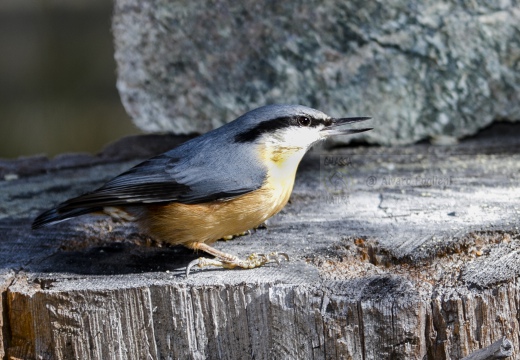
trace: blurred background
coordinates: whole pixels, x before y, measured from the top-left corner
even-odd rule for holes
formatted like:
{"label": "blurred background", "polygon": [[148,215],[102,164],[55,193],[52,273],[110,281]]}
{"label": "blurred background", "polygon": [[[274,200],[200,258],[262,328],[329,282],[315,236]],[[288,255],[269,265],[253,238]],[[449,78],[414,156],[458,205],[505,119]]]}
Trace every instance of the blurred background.
{"label": "blurred background", "polygon": [[39,154],[45,154],[51,157],[63,152],[85,152],[96,153],[105,145],[126,135],[139,133],[125,112],[116,89],[116,69],[111,31],[111,18],[114,4],[111,0],[0,0],[0,158],[11,158]]}

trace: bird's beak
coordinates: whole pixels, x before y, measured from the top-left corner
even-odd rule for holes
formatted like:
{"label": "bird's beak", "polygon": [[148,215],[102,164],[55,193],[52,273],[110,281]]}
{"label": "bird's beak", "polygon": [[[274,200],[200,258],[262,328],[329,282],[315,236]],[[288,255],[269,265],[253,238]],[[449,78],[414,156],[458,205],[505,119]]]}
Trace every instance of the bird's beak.
{"label": "bird's beak", "polygon": [[371,130],[374,128],[345,128],[341,129],[342,126],[371,119],[370,117],[352,117],[350,118],[342,118],[334,119],[336,118],[331,119],[331,124],[325,127],[322,131],[326,136],[335,135],[343,135],[359,133]]}

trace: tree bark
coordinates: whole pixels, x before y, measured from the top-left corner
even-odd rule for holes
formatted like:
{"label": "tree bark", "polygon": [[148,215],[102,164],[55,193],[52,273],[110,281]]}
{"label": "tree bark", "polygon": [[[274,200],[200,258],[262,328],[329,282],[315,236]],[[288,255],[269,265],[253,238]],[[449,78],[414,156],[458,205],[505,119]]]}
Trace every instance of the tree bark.
{"label": "tree bark", "polygon": [[[244,257],[253,252],[288,252],[291,261],[250,270],[194,269],[189,278],[184,278],[185,265],[200,255],[183,248],[170,247],[141,233],[133,223],[124,223],[94,214],[31,232],[30,223],[37,214],[70,197],[91,190],[141,160],[174,146],[180,141],[174,137],[130,138],[115,146],[126,151],[123,157],[112,151],[89,157],[66,156],[51,160],[42,158],[0,163],[0,197],[0,289],[2,296],[0,354],[9,358],[80,359],[247,359],[386,359],[459,359],[507,336],[515,357],[520,336],[518,317],[520,292],[517,280],[520,270],[518,218],[520,213],[520,127],[499,123],[482,135],[445,148],[422,144],[404,148],[358,147],[312,151],[301,164],[290,204],[269,222],[268,227],[229,241],[215,243],[218,249]],[[153,151],[137,145],[153,139]]]}

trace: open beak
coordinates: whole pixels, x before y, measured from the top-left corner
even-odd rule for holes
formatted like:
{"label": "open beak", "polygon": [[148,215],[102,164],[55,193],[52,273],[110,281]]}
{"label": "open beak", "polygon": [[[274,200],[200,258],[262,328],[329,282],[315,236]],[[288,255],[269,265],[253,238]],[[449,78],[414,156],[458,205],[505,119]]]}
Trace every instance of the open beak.
{"label": "open beak", "polygon": [[343,135],[359,133],[371,130],[374,128],[345,128],[341,129],[342,126],[368,120],[372,118],[368,117],[352,117],[350,118],[341,118],[337,119],[333,118],[331,124],[322,130],[326,136],[337,135]]}

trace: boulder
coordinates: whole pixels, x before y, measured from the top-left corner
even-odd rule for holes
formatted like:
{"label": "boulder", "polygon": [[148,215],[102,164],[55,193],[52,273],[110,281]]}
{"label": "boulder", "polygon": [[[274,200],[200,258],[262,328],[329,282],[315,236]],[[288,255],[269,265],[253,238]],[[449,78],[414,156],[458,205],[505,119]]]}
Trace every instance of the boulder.
{"label": "boulder", "polygon": [[116,0],[113,21],[119,89],[125,107],[138,127],[148,132],[201,133],[219,126],[256,107],[271,103],[298,103],[319,109],[333,116],[373,116],[375,130],[360,136],[373,144],[409,144],[425,139],[441,139],[441,143],[473,134],[497,119],[517,120],[520,109],[520,5],[515,1],[460,1],[386,2],[353,0],[272,2],[264,0],[239,2],[224,1]]}

